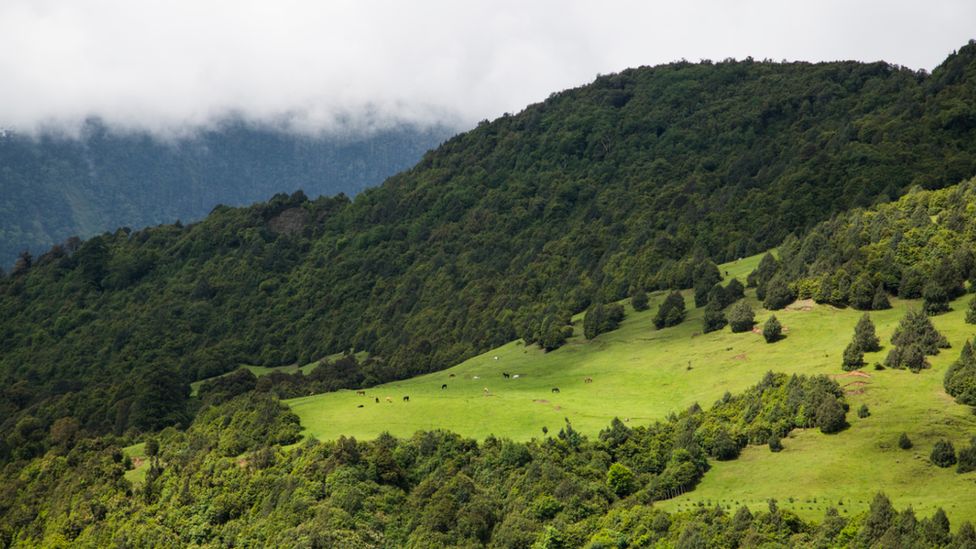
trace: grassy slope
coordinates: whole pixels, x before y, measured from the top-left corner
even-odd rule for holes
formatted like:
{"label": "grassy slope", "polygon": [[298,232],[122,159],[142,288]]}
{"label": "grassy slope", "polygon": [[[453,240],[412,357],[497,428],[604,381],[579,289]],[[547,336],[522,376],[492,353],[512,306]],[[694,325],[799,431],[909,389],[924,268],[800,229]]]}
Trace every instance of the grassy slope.
{"label": "grassy slope", "polygon": [[[757,334],[733,334],[728,330],[699,336],[702,310],[693,308],[683,325],[657,332],[650,322],[662,295],[655,295],[649,312],[629,313],[621,328],[587,343],[578,333],[566,346],[549,354],[513,342],[445,371],[371,388],[365,398],[350,390],[288,400],[311,436],[330,439],[343,434],[369,439],[384,431],[407,437],[417,430],[443,428],[481,439],[490,434],[524,440],[542,436],[543,425],[556,432],[567,417],[578,430],[593,436],[616,415],[635,424],[651,422],[697,401],[707,407],[726,391],[738,392],[758,382],[765,371],[841,374],[840,358],[861,312],[824,306],[776,313],[788,331],[787,338],[770,346]],[[806,518],[820,518],[826,506],[843,502],[842,513],[864,511],[874,492],[884,490],[899,508],[910,504],[924,516],[941,504],[953,520],[976,519],[976,507],[971,504],[976,473],[961,475],[932,466],[926,458],[937,438],[948,437],[959,447],[976,431],[976,416],[943,394],[941,382],[945,369],[958,355],[958,348],[976,329],[963,323],[964,301],[954,303],[954,310],[933,320],[955,347],[932,359],[933,368],[917,375],[906,371],[868,369],[864,394],[849,394],[851,429],[830,437],[813,430],[799,431],[784,442],[785,451],[774,455],[765,447],[749,447],[737,461],[716,463],[696,491],[661,505],[677,510],[701,502],[763,506],[771,496]],[[918,303],[893,300],[893,310],[871,313],[885,345],[906,309]],[[758,256],[721,266],[742,279],[759,260]],[[902,431],[908,432],[916,448],[903,452],[894,444]],[[857,417],[855,410],[866,402],[873,414],[864,420]],[[865,357],[870,364],[884,359],[885,349]],[[863,379],[841,376],[842,385]],[[519,379],[503,379],[502,372],[521,375]],[[757,319],[763,321],[770,313],[759,310]],[[558,385],[560,394],[549,391]]]}

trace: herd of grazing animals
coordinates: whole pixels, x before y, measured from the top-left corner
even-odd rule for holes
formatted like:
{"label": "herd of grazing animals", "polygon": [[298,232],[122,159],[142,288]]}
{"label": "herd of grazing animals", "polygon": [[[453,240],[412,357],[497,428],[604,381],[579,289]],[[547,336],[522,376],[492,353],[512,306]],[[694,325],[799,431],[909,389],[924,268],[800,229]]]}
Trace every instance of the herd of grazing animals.
{"label": "herd of grazing animals", "polygon": [[[504,379],[517,379],[521,376],[518,374],[511,374],[507,372],[503,372],[502,375]],[[586,384],[594,383],[592,377],[585,377],[583,381]],[[357,396],[366,396],[366,390],[357,390],[356,392]],[[488,387],[483,387],[483,393],[487,396],[492,395]],[[559,387],[551,387],[551,393],[560,393]],[[409,402],[411,398],[407,395],[404,395],[402,399],[405,402]],[[385,397],[386,402],[391,403],[393,402],[392,397]],[[441,390],[446,390],[448,387],[446,383],[441,385]],[[379,397],[374,397],[375,403],[379,404],[380,400]],[[478,380],[480,376],[472,376],[472,379]],[[451,378],[455,377],[454,372],[448,375]],[[364,407],[361,403],[357,408],[362,408]],[[495,360],[499,359],[496,355]]]}

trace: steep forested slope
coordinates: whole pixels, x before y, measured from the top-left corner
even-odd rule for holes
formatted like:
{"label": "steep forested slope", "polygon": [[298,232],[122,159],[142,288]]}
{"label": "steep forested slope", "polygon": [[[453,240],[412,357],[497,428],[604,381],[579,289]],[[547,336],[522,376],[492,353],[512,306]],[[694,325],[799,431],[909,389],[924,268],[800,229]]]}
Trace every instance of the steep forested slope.
{"label": "steep forested slope", "polygon": [[137,228],[158,224],[201,219],[217,204],[242,205],[265,199],[276,192],[303,190],[310,195],[355,194],[414,164],[426,150],[433,148],[450,135],[447,129],[419,130],[408,127],[397,128],[366,137],[319,136],[313,137],[287,134],[233,122],[184,138],[159,139],[145,134],[115,132],[94,121],[87,124],[78,139],[46,135],[35,138],[8,132],[0,136],[0,267],[9,268],[22,250],[41,252],[71,236],[87,237],[122,226]]}
{"label": "steep forested slope", "polygon": [[912,186],[942,187],[970,175],[976,165],[976,44],[969,44],[928,76],[881,63],[678,63],[606,76],[453,138],[413,168],[350,200],[280,195],[268,203],[244,209],[219,208],[201,223],[111,234],[57,248],[30,267],[22,264],[0,284],[0,335],[8,424],[30,416],[41,431],[61,414],[72,413],[90,430],[150,429],[186,419],[185,382],[228,370],[239,360],[270,365],[304,361],[352,348],[377,356],[364,383],[430,371],[521,335],[530,341],[562,326],[570,314],[594,302],[623,297],[633,288],[687,287],[691,255],[721,260],[761,250],[844,209],[898,196]]}

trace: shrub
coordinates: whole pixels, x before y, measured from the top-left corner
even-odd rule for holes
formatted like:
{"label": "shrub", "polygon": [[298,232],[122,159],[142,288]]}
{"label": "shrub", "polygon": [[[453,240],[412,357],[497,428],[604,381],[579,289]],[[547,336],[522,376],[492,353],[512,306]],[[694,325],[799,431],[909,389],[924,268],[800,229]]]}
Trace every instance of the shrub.
{"label": "shrub", "polygon": [[685,302],[680,292],[674,291],[667,296],[660,306],[654,320],[654,324],[656,328],[660,329],[677,325],[681,323],[685,317]]}
{"label": "shrub", "polygon": [[883,286],[879,284],[874,295],[871,307],[872,310],[886,310],[892,308],[887,294]]}
{"label": "shrub", "polygon": [[866,404],[863,404],[859,407],[858,412],[858,417],[861,418],[866,418],[870,416],[871,414],[869,408]]}
{"label": "shrub", "polygon": [[965,318],[965,322],[971,324],[976,324],[976,296],[974,296],[969,302]]}
{"label": "shrub", "polygon": [[782,327],[775,315],[767,320],[763,327],[763,335],[767,343],[773,343],[779,340],[782,336]]}
{"label": "shrub", "polygon": [[771,452],[779,452],[783,450],[783,445],[782,445],[780,437],[774,434],[769,438],[768,445]]}
{"label": "shrub", "polygon": [[945,468],[953,465],[957,462],[954,448],[951,442],[943,439],[936,443],[930,455],[930,459],[932,463],[939,467]]}
{"label": "shrub", "polygon": [[976,470],[976,446],[972,445],[962,449],[958,453],[958,458],[957,473],[965,473]]}
{"label": "shrub", "polygon": [[863,352],[875,352],[881,350],[879,338],[876,334],[875,326],[871,319],[869,314],[865,313],[859,320],[855,327],[854,340]]}
{"label": "shrub", "polygon": [[703,316],[703,333],[707,333],[719,330],[725,327],[728,322],[724,313],[721,309],[714,308],[710,306],[707,306]]}
{"label": "shrub", "polygon": [[903,432],[900,436],[898,440],[898,445],[900,449],[907,450],[913,448],[913,444],[907,433]]}
{"label": "shrub", "polygon": [[733,333],[738,333],[750,331],[755,323],[755,315],[752,308],[744,301],[739,301],[730,310],[728,316],[728,320]]}

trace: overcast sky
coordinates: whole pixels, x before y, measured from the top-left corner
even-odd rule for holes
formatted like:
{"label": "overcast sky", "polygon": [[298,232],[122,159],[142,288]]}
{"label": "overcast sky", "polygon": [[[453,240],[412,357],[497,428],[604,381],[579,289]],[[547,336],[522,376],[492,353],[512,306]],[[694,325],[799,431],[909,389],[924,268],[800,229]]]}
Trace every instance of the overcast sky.
{"label": "overcast sky", "polygon": [[556,91],[590,82],[596,74],[681,59],[766,58],[796,60],[883,60],[929,71],[976,34],[976,0],[963,0],[708,1],[634,2],[592,1],[401,1],[93,0],[0,0],[0,127],[31,130],[46,126],[73,126],[88,116],[100,116],[116,126],[170,132],[205,125],[233,112],[257,121],[313,131],[382,126],[399,121],[419,123],[445,122],[460,127],[520,109]]}

